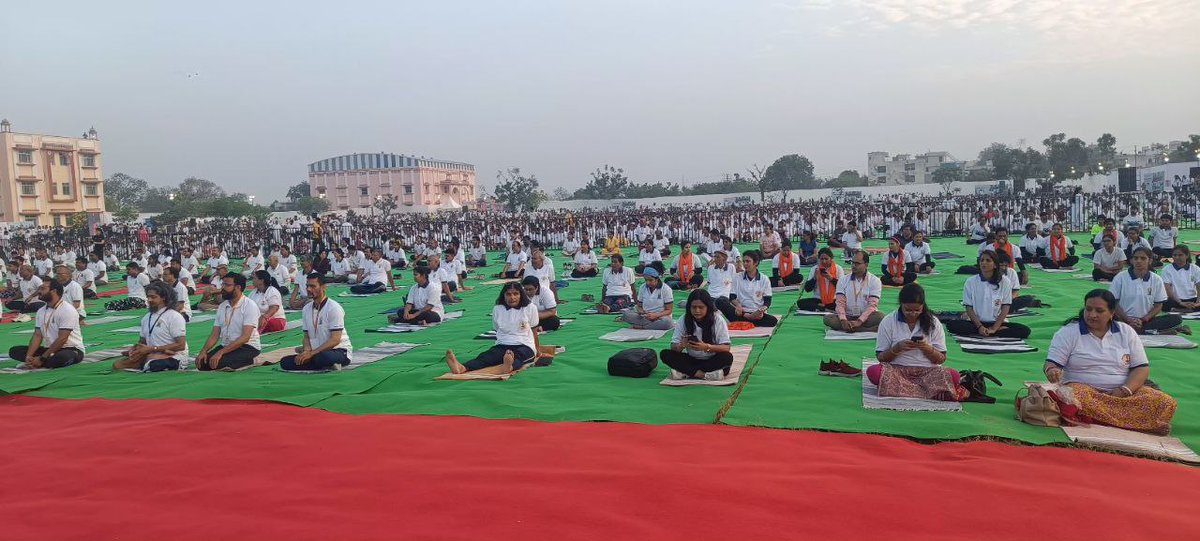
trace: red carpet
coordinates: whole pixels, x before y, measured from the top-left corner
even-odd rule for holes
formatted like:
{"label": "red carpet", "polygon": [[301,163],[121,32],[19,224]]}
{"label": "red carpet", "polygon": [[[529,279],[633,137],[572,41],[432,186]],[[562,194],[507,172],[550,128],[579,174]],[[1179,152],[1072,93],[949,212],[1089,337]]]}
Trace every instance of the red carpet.
{"label": "red carpet", "polygon": [[1194,506],[1200,501],[1200,470],[1178,465],[1077,450],[984,443],[923,445],[888,437],[693,425],[656,426],[610,423],[548,423],[417,416],[351,416],[265,403],[162,401],[54,400],[12,396],[0,398],[0,475],[6,495],[0,513],[3,539],[252,540],[351,539],[596,540],[929,539],[1200,539]]}

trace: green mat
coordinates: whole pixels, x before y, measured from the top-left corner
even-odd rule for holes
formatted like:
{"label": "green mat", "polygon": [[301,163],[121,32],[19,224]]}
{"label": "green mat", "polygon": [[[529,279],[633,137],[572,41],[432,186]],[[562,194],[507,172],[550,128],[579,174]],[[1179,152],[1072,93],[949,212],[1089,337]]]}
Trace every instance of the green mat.
{"label": "green mat", "polygon": [[[630,347],[665,348],[670,338],[631,344],[604,342],[595,337],[624,326],[610,316],[582,315],[581,294],[599,295],[599,279],[571,283],[560,291],[560,316],[576,320],[558,331],[543,336],[543,343],[567,347],[550,367],[532,368],[505,382],[433,380],[446,371],[442,357],[450,347],[464,360],[493,344],[473,337],[490,328],[489,316],[500,286],[480,286],[459,295],[466,301],[446,309],[467,311],[465,317],[417,333],[389,334],[365,332],[387,324],[380,312],[403,303],[404,291],[363,298],[335,298],[346,307],[348,332],[359,350],[385,340],[431,344],[349,371],[323,375],[285,374],[270,366],[234,373],[112,373],[107,362],[23,375],[0,375],[0,392],[73,399],[98,397],[117,398],[251,399],[268,400],[353,414],[394,413],[585,421],[595,420],[652,423],[712,423],[891,434],[935,440],[990,436],[1041,444],[1066,441],[1059,430],[1024,425],[1013,418],[1011,399],[1023,380],[1040,378],[1042,362],[1051,337],[1069,315],[1078,311],[1083,294],[1096,284],[1087,280],[1030,269],[1033,287],[1026,290],[1054,306],[1035,310],[1043,315],[1018,320],[1034,329],[1029,343],[1042,351],[1025,354],[973,355],[962,353],[951,338],[949,366],[960,369],[985,369],[1006,383],[991,390],[998,404],[966,404],[963,413],[868,410],[861,408],[860,381],[817,376],[818,361],[832,356],[856,364],[861,357],[873,355],[874,342],[826,342],[820,318],[787,316],[773,338],[746,340],[754,346],[740,386],[674,388],[657,385],[669,370],[662,365],[647,379],[608,377],[605,363],[611,354]],[[1179,400],[1174,433],[1194,448],[1200,445],[1200,380],[1187,367],[1198,352],[1151,349],[1152,378]],[[935,250],[959,253],[965,258],[937,261],[942,275],[922,278],[934,310],[957,309],[965,277],[952,274],[959,265],[973,262],[976,248],[956,239],[934,239]],[[85,340],[93,350],[129,345],[137,336],[111,330],[136,325],[137,319],[85,327]],[[28,342],[29,335],[12,332],[31,328],[31,323],[6,324],[0,348]],[[189,325],[189,345],[197,352],[211,330],[211,321]],[[265,335],[262,342],[291,346],[300,343],[300,330]],[[776,294],[774,313],[788,313],[799,293]],[[895,309],[896,289],[884,289],[883,310]],[[103,301],[88,301],[89,314],[99,314]],[[411,284],[411,272],[403,272],[399,284]],[[330,286],[331,296],[346,290],[345,286]],[[1092,266],[1084,261],[1078,272],[1089,273]],[[502,264],[493,263],[484,273],[497,272]],[[881,257],[873,257],[872,272],[877,272]],[[1081,256],[1089,244],[1079,235]],[[1196,231],[1187,231],[1184,238],[1200,238]],[[868,241],[866,246],[882,246],[882,241]],[[123,285],[115,279],[109,290]]]}

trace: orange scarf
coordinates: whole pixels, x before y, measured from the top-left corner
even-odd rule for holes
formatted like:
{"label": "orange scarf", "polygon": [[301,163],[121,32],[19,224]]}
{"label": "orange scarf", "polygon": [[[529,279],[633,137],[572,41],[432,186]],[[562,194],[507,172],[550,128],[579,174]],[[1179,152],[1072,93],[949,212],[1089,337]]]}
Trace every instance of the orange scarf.
{"label": "orange scarf", "polygon": [[679,273],[681,281],[686,283],[690,281],[694,273],[694,263],[692,251],[688,251],[684,254],[681,254],[679,261]]}
{"label": "orange scarf", "polygon": [[887,265],[888,274],[892,276],[893,280],[898,281],[902,279],[905,269],[905,251],[902,249],[894,254],[889,251]]}
{"label": "orange scarf", "polygon": [[835,303],[836,285],[833,281],[840,275],[840,270],[836,263],[832,263],[829,269],[829,275],[833,278],[826,278],[825,274],[818,271],[816,279],[821,301],[823,305],[829,305]]}
{"label": "orange scarf", "polygon": [[1006,252],[1009,257],[1009,262],[1015,262],[1015,259],[1013,257],[1013,252],[1011,243],[1006,243],[1002,248],[999,242],[994,243],[994,248],[998,251],[1002,249]]}
{"label": "orange scarf", "polygon": [[793,257],[780,253],[780,276],[785,277],[790,276],[794,270],[794,262]]}
{"label": "orange scarf", "polygon": [[1066,237],[1064,236],[1060,237],[1056,240],[1052,235],[1049,240],[1050,258],[1054,262],[1059,263],[1065,260],[1067,256]]}

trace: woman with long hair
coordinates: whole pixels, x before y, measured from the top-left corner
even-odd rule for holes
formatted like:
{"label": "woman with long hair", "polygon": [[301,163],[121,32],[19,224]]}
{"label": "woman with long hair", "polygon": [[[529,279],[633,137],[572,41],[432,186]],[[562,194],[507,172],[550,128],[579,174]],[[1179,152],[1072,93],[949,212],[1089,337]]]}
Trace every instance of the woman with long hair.
{"label": "woman with long hair", "polygon": [[804,285],[804,292],[815,292],[815,297],[806,299],[798,299],[797,304],[798,309],[810,311],[832,311],[836,305],[836,291],[838,280],[846,276],[845,270],[837,265],[832,250],[827,247],[822,247],[818,252],[818,264],[812,267],[808,279]]}
{"label": "woman with long hair", "polygon": [[492,311],[492,325],[496,335],[496,344],[465,363],[460,363],[452,350],[446,350],[445,360],[452,373],[459,374],[492,366],[503,365],[503,373],[511,372],[519,369],[525,364],[536,360],[539,349],[538,335],[534,330],[540,324],[537,307],[531,303],[520,283],[514,281],[506,283],[502,288]]}
{"label": "woman with long hair", "polygon": [[904,248],[900,237],[895,236],[888,239],[888,251],[885,255],[884,261],[881,265],[881,271],[880,278],[883,284],[889,286],[901,286],[915,282],[917,278],[916,272],[909,269],[913,266],[908,262],[908,254]]}
{"label": "woman with long hair", "polygon": [[677,320],[670,348],[660,352],[661,361],[672,369],[671,379],[695,379],[720,380],[730,373],[733,359],[730,349],[730,341],[727,321],[718,311],[710,293],[704,289],[696,289],[689,294],[685,315]]}
{"label": "woman with long hair", "polygon": [[990,250],[985,250],[979,254],[977,262],[978,274],[968,279],[964,285],[962,303],[965,308],[964,318],[947,321],[945,326],[949,332],[955,335],[1012,338],[1025,339],[1030,335],[1030,329],[1024,325],[1007,321],[1013,298],[1012,286],[1001,267],[997,263],[996,253]]}
{"label": "woman with long hair", "polygon": [[255,290],[249,299],[258,305],[260,316],[258,325],[260,335],[285,330],[287,322],[281,294],[276,278],[268,270],[260,270],[254,273],[253,280]]}

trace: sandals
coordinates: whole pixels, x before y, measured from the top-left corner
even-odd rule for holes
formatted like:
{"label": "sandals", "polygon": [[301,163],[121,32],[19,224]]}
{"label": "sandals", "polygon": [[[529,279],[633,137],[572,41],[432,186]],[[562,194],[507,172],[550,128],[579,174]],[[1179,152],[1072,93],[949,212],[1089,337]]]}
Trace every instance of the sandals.
{"label": "sandals", "polygon": [[961,401],[966,402],[995,403],[996,399],[987,394],[986,380],[990,380],[998,386],[1003,386],[1002,382],[989,373],[977,370],[968,370],[960,372],[960,385],[966,389],[970,394]]}

